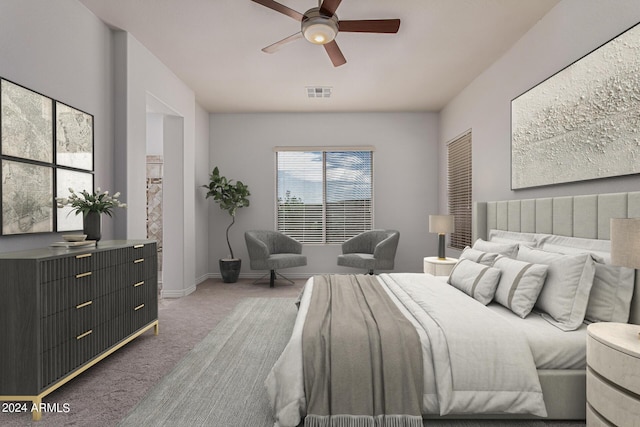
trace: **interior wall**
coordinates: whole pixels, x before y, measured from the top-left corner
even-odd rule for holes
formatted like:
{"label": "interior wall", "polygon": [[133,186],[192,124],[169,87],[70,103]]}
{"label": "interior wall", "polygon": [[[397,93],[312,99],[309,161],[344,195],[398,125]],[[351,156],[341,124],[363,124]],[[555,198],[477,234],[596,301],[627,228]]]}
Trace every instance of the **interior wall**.
{"label": "interior wall", "polygon": [[449,103],[440,113],[440,200],[442,207],[447,205],[446,181],[446,143],[468,129],[472,129],[473,159],[473,200],[500,200],[600,193],[637,190],[640,183],[640,175],[596,180],[512,191],[510,187],[510,101],[640,21],[640,2],[633,0],[602,1],[598,0],[563,0],[545,16],[506,53]]}
{"label": "interior wall", "polygon": [[[114,185],[114,162],[112,46],[111,31],[89,11],[75,0],[42,1],[2,0],[0,4],[0,76],[47,96],[94,115],[95,185],[115,192]],[[4,252],[46,246],[62,238],[58,233],[0,236],[0,252]],[[108,218],[103,221],[102,233],[103,239],[111,239],[114,235],[114,221]]]}
{"label": "interior wall", "polygon": [[[433,255],[437,249],[437,236],[428,234],[428,214],[438,212],[437,183],[438,174],[437,115],[430,113],[267,113],[261,114],[210,114],[210,170],[219,165],[221,174],[229,178],[242,181],[249,186],[251,206],[239,210],[229,236],[235,254],[243,260],[241,275],[247,277],[258,277],[265,272],[250,271],[243,231],[251,229],[275,229],[275,146],[337,146],[371,145],[376,147],[374,155],[374,227],[379,228],[399,229],[401,236],[396,259],[395,271],[422,272],[423,257]],[[302,250],[309,260],[306,267],[287,269],[285,275],[295,277],[306,277],[312,274],[350,272],[355,270],[335,265],[337,257],[341,252],[340,245],[307,245]],[[210,207],[209,237],[210,271],[219,277],[218,260],[228,255],[224,229],[230,224],[230,217],[209,199]],[[199,183],[208,184],[208,173],[199,177]],[[205,198],[206,191],[203,187],[200,197]]]}
{"label": "interior wall", "polygon": [[147,133],[146,138],[146,152],[147,156],[154,155],[162,156],[164,154],[163,147],[163,142],[164,138],[163,133],[163,124],[164,114],[158,113],[147,113],[146,130]]}
{"label": "interior wall", "polygon": [[207,177],[211,170],[209,167],[210,163],[209,159],[210,155],[209,132],[209,113],[198,105],[196,106],[195,129],[196,140],[195,153],[195,158],[193,170],[195,175],[194,200],[195,242],[195,272],[196,284],[208,279],[210,271],[209,267],[209,217],[210,201],[205,199],[200,186],[208,182]]}
{"label": "interior wall", "polygon": [[196,285],[196,252],[207,251],[207,247],[197,247],[196,243],[195,160],[196,146],[208,145],[208,136],[196,131],[197,116],[202,117],[201,109],[196,103],[194,93],[163,64],[130,34],[120,31],[114,34],[116,111],[115,123],[118,155],[116,182],[126,188],[128,207],[125,222],[120,224],[127,238],[144,238],[146,234],[146,181],[145,173],[146,151],[146,115],[148,98],[154,99],[172,114],[165,116],[163,124],[164,177],[163,186],[164,213],[165,219],[164,231],[163,295],[167,297],[180,297],[192,292]]}

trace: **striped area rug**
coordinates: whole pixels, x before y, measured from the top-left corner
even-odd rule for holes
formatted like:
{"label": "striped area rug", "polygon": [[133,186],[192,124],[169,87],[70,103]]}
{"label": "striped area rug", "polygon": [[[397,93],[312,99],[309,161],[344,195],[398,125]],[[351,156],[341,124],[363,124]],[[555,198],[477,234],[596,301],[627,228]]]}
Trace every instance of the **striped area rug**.
{"label": "striped area rug", "polygon": [[294,298],[248,298],[238,304],[234,311],[217,325],[210,334],[176,365],[118,425],[135,427],[146,426],[204,426],[229,427],[248,426],[265,427],[274,425],[264,385],[264,380],[289,339],[297,312]]}

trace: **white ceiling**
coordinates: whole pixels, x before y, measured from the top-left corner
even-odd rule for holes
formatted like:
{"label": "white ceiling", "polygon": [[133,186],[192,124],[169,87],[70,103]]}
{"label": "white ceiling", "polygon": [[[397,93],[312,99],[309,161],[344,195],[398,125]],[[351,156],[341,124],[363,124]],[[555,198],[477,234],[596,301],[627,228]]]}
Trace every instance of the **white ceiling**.
{"label": "white ceiling", "polygon": [[[198,103],[209,112],[438,111],[485,69],[494,62],[560,1],[553,0],[343,0],[337,10],[338,18],[347,20],[401,18],[401,25],[398,34],[339,33],[336,40],[348,63],[334,69],[323,47],[299,39],[273,54],[263,53],[260,49],[301,30],[298,21],[249,0],[79,0],[107,24],[129,32],[165,64],[195,92]],[[308,86],[332,86],[331,99],[309,99],[306,90]],[[314,0],[279,0],[283,4],[301,13],[317,5]]]}

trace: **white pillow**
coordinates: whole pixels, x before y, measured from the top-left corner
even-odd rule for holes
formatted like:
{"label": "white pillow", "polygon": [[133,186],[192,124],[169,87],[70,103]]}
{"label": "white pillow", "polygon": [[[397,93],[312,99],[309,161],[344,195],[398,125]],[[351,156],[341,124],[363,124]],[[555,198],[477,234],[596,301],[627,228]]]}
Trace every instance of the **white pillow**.
{"label": "white pillow", "polygon": [[635,270],[630,268],[608,265],[599,263],[595,263],[595,273],[585,316],[586,320],[594,322],[612,322],[627,323],[630,315],[630,306],[634,288]]}
{"label": "white pillow", "polygon": [[547,273],[548,266],[528,263],[503,256],[499,256],[493,266],[501,271],[501,274],[494,298],[495,301],[508,308],[520,317],[524,318],[531,312],[542,289]]}
{"label": "white pillow", "polygon": [[448,279],[448,283],[485,305],[487,305],[493,299],[500,276],[500,270],[484,265],[475,262],[468,259],[461,259],[453,268]]}
{"label": "white pillow", "polygon": [[603,263],[610,264],[610,255],[611,249],[610,240],[594,239],[581,238],[555,235],[546,235],[541,242],[539,247],[547,251],[556,252],[565,254],[586,253],[591,253],[596,261]]}
{"label": "white pillow", "polygon": [[590,293],[593,283],[595,271],[595,266],[590,255],[585,253],[567,255],[549,252],[543,250],[530,248],[523,246],[519,251],[517,259],[528,262],[545,264],[549,266],[546,282],[539,296],[535,306],[546,313],[541,316],[558,328],[567,331],[574,330],[581,326],[584,320]]}
{"label": "white pillow", "polygon": [[488,240],[492,242],[505,243],[523,243],[529,246],[534,247],[538,246],[540,238],[545,235],[540,234],[521,232],[517,232],[504,230],[490,229],[488,236]]}
{"label": "white pillow", "polygon": [[497,253],[508,257],[515,258],[517,254],[518,250],[518,243],[507,243],[489,242],[482,239],[477,239],[471,248],[481,251],[486,252]]}
{"label": "white pillow", "polygon": [[595,273],[584,320],[595,322],[601,321],[627,323],[630,315],[630,306],[634,288],[634,270],[629,268],[610,265],[610,240],[578,238],[572,237],[550,235],[543,240],[542,249],[549,251],[565,254],[586,253],[590,254],[595,262]]}
{"label": "white pillow", "polygon": [[499,254],[497,253],[484,252],[467,246],[463,251],[459,257],[459,259],[467,259],[480,264],[488,266],[492,266]]}

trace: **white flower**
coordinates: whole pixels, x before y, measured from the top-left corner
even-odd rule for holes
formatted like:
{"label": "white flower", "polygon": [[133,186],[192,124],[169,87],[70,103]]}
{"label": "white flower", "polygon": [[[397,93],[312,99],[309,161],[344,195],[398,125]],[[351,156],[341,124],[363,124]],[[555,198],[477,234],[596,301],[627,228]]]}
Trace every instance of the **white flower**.
{"label": "white flower", "polygon": [[119,197],[120,196],[120,192],[116,192],[113,196],[114,199]]}

